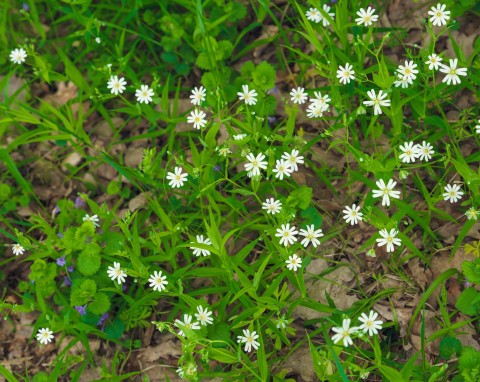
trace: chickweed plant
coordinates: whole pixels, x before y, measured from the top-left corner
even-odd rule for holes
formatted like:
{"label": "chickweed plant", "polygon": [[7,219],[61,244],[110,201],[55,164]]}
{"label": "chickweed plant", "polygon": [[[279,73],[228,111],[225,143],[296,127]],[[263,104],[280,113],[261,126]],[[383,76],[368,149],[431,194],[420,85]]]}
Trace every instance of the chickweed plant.
{"label": "chickweed plant", "polygon": [[[480,41],[477,37],[467,57],[456,38],[469,17],[478,19],[480,9],[473,1],[401,4],[417,23],[409,28],[390,24],[388,3],[359,1],[302,1],[274,2],[122,0],[119,4],[106,2],[41,0],[3,5],[0,20],[2,103],[0,125],[0,231],[3,243],[0,310],[9,328],[19,324],[19,316],[33,314],[28,343],[53,357],[42,370],[0,366],[0,374],[8,380],[78,380],[86,368],[102,365],[103,380],[150,379],[146,370],[125,367],[131,351],[141,352],[152,343],[142,334],[152,330],[159,346],[168,339],[178,346],[180,357],[156,361],[162,380],[288,381],[305,380],[338,381],[479,381],[480,372],[479,336],[464,340],[468,328],[477,332],[480,309],[480,245],[477,222],[480,212],[479,132]],[[93,339],[120,349],[108,367],[91,346]],[[78,343],[85,352],[73,359],[68,350]],[[411,43],[409,30],[414,29],[419,41]]]}

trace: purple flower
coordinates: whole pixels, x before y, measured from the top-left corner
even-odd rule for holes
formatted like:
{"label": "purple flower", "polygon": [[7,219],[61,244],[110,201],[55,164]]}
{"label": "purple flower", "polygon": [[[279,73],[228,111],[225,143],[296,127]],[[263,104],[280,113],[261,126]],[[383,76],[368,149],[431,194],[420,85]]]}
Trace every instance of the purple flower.
{"label": "purple flower", "polygon": [[56,263],[57,265],[62,267],[66,265],[66,261],[64,256],[61,257],[56,260]]}
{"label": "purple flower", "polygon": [[57,233],[57,237],[62,238],[64,237],[63,233],[59,233],[61,232]]}
{"label": "purple flower", "polygon": [[110,314],[106,313],[102,315],[97,324],[97,326],[101,326],[106,320],[109,316],[109,315]]}
{"label": "purple flower", "polygon": [[30,9],[29,5],[26,3],[22,3],[22,8],[26,11],[28,12]]}
{"label": "purple flower", "polygon": [[60,207],[57,205],[56,206],[53,211],[54,215],[58,215],[61,211]]}
{"label": "purple flower", "polygon": [[77,207],[77,209],[82,207],[85,206],[85,202],[82,198],[77,196],[75,200],[75,204],[74,205],[76,209]]}
{"label": "purple flower", "polygon": [[64,280],[62,286],[71,286],[72,284],[70,280],[67,276],[64,276]]}
{"label": "purple flower", "polygon": [[274,116],[269,116],[268,118],[268,122],[271,124],[275,122],[277,118]]}
{"label": "purple flower", "polygon": [[87,305],[83,305],[85,306],[75,306],[75,308],[80,314],[81,315],[85,315],[86,313],[86,309]]}
{"label": "purple flower", "polygon": [[72,272],[74,271],[74,267],[73,266],[69,266],[67,269],[67,271],[71,273]]}
{"label": "purple flower", "polygon": [[267,91],[267,94],[278,93],[278,89],[276,85],[275,87]]}
{"label": "purple flower", "polygon": [[214,166],[214,170],[215,172],[219,172],[221,168],[220,165],[219,166],[218,164]]}

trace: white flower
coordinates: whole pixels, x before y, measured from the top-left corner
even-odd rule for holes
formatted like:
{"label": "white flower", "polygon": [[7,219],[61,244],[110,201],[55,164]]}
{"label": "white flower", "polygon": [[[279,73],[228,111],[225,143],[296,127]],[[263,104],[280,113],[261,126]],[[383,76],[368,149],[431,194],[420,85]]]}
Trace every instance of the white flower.
{"label": "white flower", "polygon": [[475,126],[476,132],[478,134],[480,134],[480,118],[478,121],[478,125]]}
{"label": "white flower", "polygon": [[203,111],[196,109],[194,109],[187,118],[187,122],[194,125],[192,126],[196,129],[198,129],[203,128],[206,124],[207,123],[206,118],[205,120],[206,115]]}
{"label": "white flower", "polygon": [[464,192],[460,190],[460,186],[456,184],[450,185],[449,183],[448,185],[444,187],[445,193],[443,193],[444,200],[446,201],[450,201],[451,203],[455,203],[463,197]]}
{"label": "white flower", "polygon": [[293,170],[290,165],[290,163],[282,159],[278,160],[276,160],[276,167],[271,172],[275,173],[275,177],[281,180],[283,180],[283,176],[290,177]]}
{"label": "white flower", "polygon": [[[324,4],[322,8],[323,8],[323,11],[327,14],[333,19],[335,16],[335,14],[330,12],[331,7],[325,4]],[[321,20],[324,27],[326,27],[331,24],[330,23],[321,13]]]}
{"label": "white flower", "polygon": [[288,162],[290,165],[293,171],[298,171],[298,164],[303,164],[304,162],[304,157],[302,156],[298,156],[299,152],[297,149],[293,149],[291,153],[285,152],[283,154],[281,158]]}
{"label": "white flower", "polygon": [[262,209],[266,210],[267,213],[273,215],[279,212],[280,212],[282,205],[280,201],[273,198],[268,199],[268,197],[265,202],[262,205]]}
{"label": "white flower", "polygon": [[108,275],[111,279],[113,282],[116,278],[119,284],[125,282],[126,274],[124,271],[120,269],[120,263],[114,262],[114,266],[113,267],[109,266],[107,270]]}
{"label": "white flower", "polygon": [[233,136],[234,140],[242,140],[247,137],[247,134],[237,134],[239,135],[235,135]]}
{"label": "white flower", "polygon": [[247,105],[255,105],[257,101],[256,96],[257,98],[257,94],[254,89],[250,90],[249,89],[248,85],[242,85],[242,88],[243,92],[238,92],[237,95],[239,96],[239,100],[244,100]]}
{"label": "white flower", "polygon": [[346,223],[350,223],[352,225],[358,224],[359,221],[363,220],[362,215],[363,217],[363,213],[360,212],[361,207],[356,205],[357,204],[353,204],[352,207],[347,206],[346,205],[344,210],[342,211],[345,215],[343,217],[346,221]]}
{"label": "white flower", "polygon": [[213,323],[212,312],[206,308],[204,309],[201,305],[197,306],[197,312],[199,313],[195,313],[195,316],[200,323],[201,325],[206,326]]}
{"label": "white flower", "polygon": [[166,281],[166,276],[162,276],[162,271],[156,272],[158,271],[153,271],[155,272],[149,276],[151,277],[147,280],[150,284],[149,286],[153,288],[154,291],[158,291],[160,292],[166,289],[166,287],[165,287],[168,283],[168,281]]}
{"label": "white flower", "polygon": [[386,186],[383,179],[379,180],[381,181],[376,181],[376,184],[379,190],[373,190],[373,198],[382,197],[382,206],[390,206],[390,197],[400,199],[400,191],[394,191],[393,189],[397,183],[390,178]]}
{"label": "white flower", "polygon": [[431,156],[435,153],[432,146],[428,143],[429,142],[423,141],[421,145],[417,143],[416,147],[418,154],[419,159],[422,160],[429,161],[430,158],[431,160]]}
{"label": "white flower", "polygon": [[381,90],[380,89],[377,96],[374,89],[369,91],[367,91],[367,94],[370,99],[369,101],[363,101],[363,104],[367,106],[374,106],[374,115],[377,115],[382,114],[381,106],[390,106],[390,100],[384,98],[388,95]]}
{"label": "white flower", "polygon": [[48,328],[42,328],[41,330],[40,328],[36,336],[36,337],[39,342],[43,344],[47,344],[47,343],[51,342],[54,337],[53,335],[53,331],[52,331]]}
{"label": "white flower", "polygon": [[24,247],[17,243],[12,245],[12,251],[14,255],[18,256],[23,254],[25,250]]}
{"label": "white flower", "polygon": [[378,334],[378,330],[381,330],[382,328],[383,321],[379,320],[376,320],[378,316],[378,313],[372,310],[371,309],[368,316],[364,313],[363,312],[359,318],[358,319],[363,324],[359,326],[358,329],[363,330],[364,334],[368,332],[369,336],[372,336],[374,334]]}
{"label": "white flower", "polygon": [[192,94],[190,95],[191,103],[194,105],[200,105],[206,98],[206,89],[202,86],[199,88],[195,87],[191,92]]}
{"label": "white flower", "polygon": [[226,157],[229,155],[227,154],[231,154],[231,152],[229,148],[230,147],[224,147],[218,148],[217,146],[216,150],[218,151],[219,155]]}
{"label": "white flower", "polygon": [[267,167],[267,162],[262,160],[265,159],[265,155],[261,153],[259,153],[256,157],[251,153],[246,156],[246,158],[249,162],[245,164],[245,168],[247,172],[251,175],[248,176],[251,177],[256,175],[260,175],[260,169],[266,169]]}
{"label": "white flower", "polygon": [[337,71],[337,78],[339,78],[340,83],[346,84],[355,79],[353,67],[351,64],[347,63],[346,62],[345,67],[339,66],[338,70]]}
{"label": "white flower", "polygon": [[254,350],[257,350],[260,345],[260,343],[255,339],[259,338],[259,335],[254,331],[250,332],[249,329],[243,329],[243,336],[237,336],[237,342],[240,343],[245,343],[244,351],[250,353],[252,346]]}
{"label": "white flower", "polygon": [[100,45],[101,41],[100,37],[96,37],[95,40],[98,45],[99,43]]}
{"label": "white flower", "polygon": [[315,249],[320,243],[319,238],[324,236],[322,229],[315,230],[313,223],[312,225],[305,227],[308,229],[300,229],[299,235],[306,237],[301,241],[301,244],[305,247],[307,247],[310,242],[311,242]]}
{"label": "white flower", "polygon": [[182,187],[187,180],[188,174],[189,173],[182,173],[182,170],[183,171],[181,167],[175,167],[174,169],[174,173],[170,172],[167,173],[166,180],[170,180],[169,185],[173,188],[179,187],[178,188]]}
{"label": "white flower", "polygon": [[289,259],[285,261],[287,264],[287,268],[296,272],[298,268],[301,268],[302,259],[300,258],[295,254],[293,254],[293,255],[289,257]]}
{"label": "white flower", "polygon": [[318,10],[319,9],[314,8],[310,8],[306,13],[306,15],[307,19],[316,23],[318,23],[322,20],[322,16]]}
{"label": "white flower", "polygon": [[92,223],[94,226],[95,227],[99,227],[99,223],[98,225],[99,220],[98,216],[96,214],[91,216],[88,215],[90,214],[86,214],[83,218],[84,223],[85,222],[88,221]]}
{"label": "white flower", "polygon": [[174,325],[178,327],[180,330],[178,334],[183,337],[185,336],[183,329],[192,330],[199,330],[200,326],[198,322],[194,322],[192,323],[193,318],[192,316],[188,314],[184,314],[183,318],[183,322],[178,319],[175,320]]}
{"label": "white flower", "polygon": [[331,100],[328,94],[321,95],[323,94],[320,92],[314,91],[314,94],[315,98],[310,98],[310,102],[313,104],[316,104],[321,106],[323,110],[324,111],[328,109],[329,105],[329,103]]}
{"label": "white flower", "polygon": [[10,55],[10,59],[13,63],[17,64],[21,64],[24,62],[25,62],[27,55],[26,51],[22,48],[18,48],[11,51]]}
{"label": "white flower", "polygon": [[291,101],[296,104],[302,104],[306,102],[308,97],[307,93],[305,93],[305,89],[301,87],[296,88],[298,89],[292,89],[290,93],[291,97]]}
{"label": "white flower", "polygon": [[418,151],[418,145],[414,144],[414,142],[405,142],[403,146],[401,145],[400,144],[399,149],[403,152],[399,156],[403,163],[408,163],[412,162],[412,163],[421,155]]}
{"label": "white flower", "polygon": [[277,228],[277,232],[275,235],[276,237],[280,237],[280,245],[293,245],[297,240],[296,236],[295,235],[299,233],[297,232],[295,226],[290,227],[289,223],[285,224],[281,224],[281,228]]}
{"label": "white flower", "polygon": [[[198,257],[202,255],[206,256],[210,255],[210,251],[206,249],[194,247],[190,247],[190,249],[193,249],[193,254]],[[198,244],[212,245],[211,240],[207,237],[206,236],[205,240],[203,235],[196,235],[196,239]],[[195,242],[191,242],[191,244],[195,244]]]}
{"label": "white flower", "polygon": [[323,116],[323,113],[325,110],[320,104],[316,103],[311,103],[307,108],[307,117],[310,118],[319,118]]}
{"label": "white flower", "polygon": [[362,8],[356,13],[359,17],[355,19],[355,20],[358,26],[359,25],[364,24],[365,27],[367,27],[378,20],[378,15],[374,15],[375,9],[368,7],[366,11],[364,10],[366,9]]}
{"label": "white flower", "polygon": [[473,206],[466,211],[465,216],[466,216],[468,220],[472,220],[476,221],[478,218],[479,213],[480,215],[480,211],[477,211]]}
{"label": "white flower", "polygon": [[453,85],[462,83],[459,77],[460,76],[466,76],[467,74],[467,69],[465,68],[457,68],[458,60],[459,59],[450,59],[449,61],[450,67],[446,66],[447,65],[440,64],[440,72],[444,73],[447,75],[443,78],[442,82],[446,82],[448,86],[452,82]]}
{"label": "white flower", "polygon": [[416,78],[416,74],[418,74],[417,65],[412,61],[405,61],[405,66],[399,65],[397,71],[402,77],[402,79],[410,83],[411,84]]}
{"label": "white flower", "polygon": [[285,316],[284,314],[283,316],[278,318],[276,322],[276,325],[277,329],[281,329],[279,328],[285,329],[287,327],[288,321]]}
{"label": "white flower", "polygon": [[398,233],[395,229],[391,229],[389,233],[386,229],[383,229],[378,232],[383,237],[381,238],[376,239],[378,246],[382,246],[386,244],[387,252],[393,252],[395,249],[394,245],[399,246],[401,245],[401,239],[396,237]]}
{"label": "white flower", "polygon": [[124,78],[119,78],[115,75],[116,76],[111,76],[108,82],[107,83],[107,88],[111,89],[111,93],[117,95],[120,93],[124,93],[122,92],[126,89],[126,85],[127,83]]}
{"label": "white flower", "polygon": [[141,85],[140,89],[136,89],[135,97],[136,95],[138,103],[143,103],[147,104],[152,101],[152,96],[154,96],[154,93],[152,89],[150,89],[148,85]]}
{"label": "white flower", "polygon": [[343,345],[346,347],[350,346],[348,345],[353,345],[353,341],[350,336],[354,333],[358,331],[358,328],[354,327],[350,328],[351,319],[343,319],[342,326],[343,327],[335,327],[331,329],[336,333],[336,334],[332,336],[332,340],[335,344],[342,340],[343,340]]}
{"label": "white flower", "polygon": [[432,69],[438,70],[440,64],[442,60],[443,59],[434,53],[432,53],[432,54],[428,56],[428,60],[426,62],[427,65],[429,65],[429,70],[434,70]]}
{"label": "white flower", "polygon": [[397,87],[408,88],[411,83],[406,79],[400,75],[399,75],[397,80],[394,83],[395,87]]}
{"label": "white flower", "polygon": [[185,374],[182,368],[180,367],[176,369],[176,371],[179,377],[183,379],[185,376]]}
{"label": "white flower", "polygon": [[432,6],[428,13],[431,16],[429,20],[435,26],[439,26],[446,25],[447,22],[450,18],[450,11],[445,10],[446,6],[447,5],[438,3],[436,7]]}

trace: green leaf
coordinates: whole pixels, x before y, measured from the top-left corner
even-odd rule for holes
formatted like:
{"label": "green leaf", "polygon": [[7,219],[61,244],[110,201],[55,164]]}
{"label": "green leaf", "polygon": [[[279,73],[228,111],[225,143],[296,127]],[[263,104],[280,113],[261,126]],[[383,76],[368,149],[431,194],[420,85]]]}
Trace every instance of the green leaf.
{"label": "green leaf", "polygon": [[255,70],[255,66],[252,61],[246,61],[242,66],[240,69],[240,71],[243,77],[247,79],[253,77],[253,74]]}
{"label": "green leaf", "polygon": [[209,358],[216,360],[220,362],[230,364],[236,363],[239,361],[238,360],[234,353],[222,348],[211,348],[209,351]]}
{"label": "green leaf", "polygon": [[287,199],[286,203],[289,207],[293,208],[298,206],[302,210],[306,209],[310,205],[313,193],[313,189],[309,187],[305,186],[300,186],[299,188],[290,193],[289,197]]}
{"label": "green leaf", "polygon": [[92,222],[88,221],[86,221],[76,230],[75,235],[75,240],[81,244],[82,244],[86,242],[88,238],[92,237],[95,231],[95,228]]}
{"label": "green leaf", "polygon": [[476,284],[480,285],[480,260],[476,259],[474,262],[468,261],[463,262],[462,267],[463,272],[468,281]]}
{"label": "green leaf", "polygon": [[379,371],[386,377],[388,381],[393,382],[402,382],[406,381],[403,377],[401,373],[394,369],[390,367],[383,365],[378,365]]}
{"label": "green leaf", "polygon": [[108,297],[105,293],[101,292],[97,293],[96,293],[94,297],[94,301],[88,305],[88,310],[93,314],[98,314],[96,315],[102,314],[108,311],[110,307],[110,301]]}
{"label": "green leaf", "polygon": [[112,339],[120,339],[123,335],[125,327],[125,323],[120,319],[119,318],[115,318],[107,327],[106,325],[104,332]]}
{"label": "green leaf", "polygon": [[88,276],[92,275],[96,273],[100,267],[101,263],[101,257],[99,253],[101,249],[99,245],[95,243],[89,243],[81,254],[79,255],[77,265],[79,271],[84,275]]}
{"label": "green leaf", "polygon": [[260,90],[266,90],[274,88],[275,85],[276,75],[275,71],[272,65],[265,61],[262,61],[256,68],[252,74],[253,80],[256,87]]}
{"label": "green leaf", "polygon": [[96,292],[97,287],[95,281],[90,279],[85,279],[87,280],[83,280],[81,284],[78,282],[73,284],[72,289],[70,302],[71,306],[75,306],[84,305],[91,301]]}
{"label": "green leaf", "polygon": [[213,68],[211,66],[209,57],[207,53],[203,52],[202,52],[200,53],[199,53],[195,62],[198,67],[204,70],[212,70]]}
{"label": "green leaf", "polygon": [[473,287],[471,287],[466,289],[461,293],[456,302],[455,307],[457,309],[463,313],[470,316],[474,316],[480,313],[480,293]]}
{"label": "green leaf", "polygon": [[456,354],[459,355],[462,350],[462,345],[461,341],[456,338],[447,336],[447,337],[442,338],[439,347],[440,354],[444,359],[449,360],[452,356]]}

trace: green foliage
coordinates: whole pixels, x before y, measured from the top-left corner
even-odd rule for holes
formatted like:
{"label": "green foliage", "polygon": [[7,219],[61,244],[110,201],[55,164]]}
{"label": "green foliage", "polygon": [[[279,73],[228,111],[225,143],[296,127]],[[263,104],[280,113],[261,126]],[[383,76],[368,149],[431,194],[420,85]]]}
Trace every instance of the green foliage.
{"label": "green foliage", "polygon": [[97,290],[97,286],[94,280],[88,279],[84,280],[79,278],[72,286],[72,290],[71,294],[70,301],[71,306],[79,306],[87,304],[94,297]]}
{"label": "green foliage", "polygon": [[480,259],[476,259],[473,261],[467,261],[463,262],[462,267],[463,272],[468,281],[476,284],[480,285]]}
{"label": "green foliage", "polygon": [[95,243],[90,243],[86,245],[84,250],[80,253],[78,257],[78,261],[77,265],[79,270],[82,274],[86,276],[90,276],[94,274],[99,270],[101,263],[101,258],[100,251],[101,249],[99,245]]}
{"label": "green foliage", "polygon": [[[375,380],[406,381],[477,381],[480,375],[478,351],[462,345],[453,335],[465,325],[475,324],[480,311],[480,291],[468,286],[455,302],[456,312],[446,298],[446,281],[454,276],[480,286],[480,241],[467,242],[476,214],[464,215],[468,207],[475,211],[480,202],[479,154],[475,151],[478,104],[466,108],[463,97],[478,98],[480,42],[476,40],[469,58],[450,32],[462,28],[460,14],[480,11],[472,0],[447,3],[453,17],[445,28],[434,28],[429,21],[419,25],[426,40],[417,45],[405,44],[405,27],[356,26],[356,11],[365,4],[343,1],[329,3],[333,17],[319,2],[303,3],[289,0],[281,9],[273,1],[243,2],[228,0],[196,1],[152,1],[122,0],[120,7],[98,1],[28,1],[28,11],[5,5],[0,18],[2,113],[0,129],[0,233],[6,237],[3,265],[17,265],[10,245],[17,243],[26,250],[17,263],[30,273],[14,287],[18,305],[2,296],[0,312],[6,316],[34,311],[39,315],[34,329],[52,328],[55,340],[73,337],[46,373],[37,373],[33,380],[78,378],[93,358],[88,341],[95,336],[123,347],[101,377],[107,380],[129,380],[138,373],[122,373],[131,349],[141,347],[136,330],[155,326],[176,336],[183,347],[177,366],[188,380],[290,381],[281,366],[307,347],[319,381]],[[411,260],[427,269],[435,256],[454,254],[462,246],[477,259],[462,263],[463,276],[453,267],[429,281],[413,312],[408,332],[421,317],[421,350],[406,360],[397,332],[402,323],[393,311],[393,323],[384,318],[380,335],[371,336],[358,330],[351,336],[356,345],[345,349],[342,341],[332,341],[333,328],[340,328],[347,317],[358,328],[360,315],[378,304],[393,305],[399,290],[383,288],[383,280],[399,278],[412,290],[419,287],[409,274]],[[385,228],[398,230],[401,244],[385,254],[369,276],[374,282],[366,290],[360,270],[374,263],[364,256],[375,254],[379,229]],[[326,232],[319,246],[303,245],[299,235],[294,243],[280,244],[276,229],[287,222],[296,227],[311,225]],[[456,86],[443,83],[444,75],[426,68],[429,53],[438,52],[446,64],[451,57],[469,72]],[[322,95],[331,99],[320,117],[310,118],[308,104],[294,104],[289,91],[305,86],[310,100]],[[304,159],[299,174],[278,179],[273,171],[277,160],[295,148]],[[434,152],[431,159],[406,162],[400,159],[402,145],[408,142],[431,142]],[[393,179],[401,195],[387,207],[371,195],[378,179]],[[423,313],[440,286],[439,330],[427,338]],[[398,87],[398,65],[409,59],[418,65],[419,75],[407,88]],[[266,168],[251,178],[244,172],[248,153],[265,155]],[[342,209],[353,204],[361,206],[363,218],[359,228],[343,223]],[[198,319],[198,306],[206,306],[214,323],[196,329],[175,320]],[[391,104],[374,113],[366,92],[382,89]],[[442,199],[446,183],[461,183],[462,199],[452,205]],[[425,356],[425,343],[439,339],[443,366]],[[184,121],[194,109],[206,112],[206,126],[197,130]],[[106,84],[113,75],[126,79],[127,87],[122,94],[112,94]],[[355,80],[340,84],[336,70],[349,62],[355,70]],[[152,103],[136,103],[134,93],[144,84],[154,92]],[[239,341],[247,330],[256,332],[258,344],[249,353]],[[194,106],[187,101],[192,87],[205,86],[206,98]],[[10,63],[9,52],[18,46],[28,51],[25,64]],[[176,166],[188,175],[185,184],[177,189],[169,184]],[[255,105],[238,100],[244,84],[257,93]],[[281,211],[275,215],[261,206],[270,197],[282,203]],[[436,229],[446,223],[459,230],[452,245],[443,236],[448,230]],[[71,356],[67,351],[78,342],[85,346],[85,355]],[[303,261],[296,271],[285,267],[294,253]],[[317,6],[323,20],[310,21],[305,12]],[[345,296],[355,295],[356,304],[341,310]],[[319,281],[332,285],[333,289],[315,295]],[[0,279],[9,295],[12,281],[1,274]],[[471,317],[469,321],[455,322],[458,311]],[[347,269],[354,274],[349,281],[337,276]],[[439,51],[446,37],[452,50]],[[11,380],[10,373],[0,366],[0,374]],[[15,78],[22,83],[11,95]],[[314,318],[303,319],[303,308]]]}
{"label": "green foliage", "polygon": [[451,359],[454,355],[458,355],[461,353],[462,349],[462,345],[460,341],[456,338],[452,337],[444,337],[440,342],[439,351],[440,349],[440,356],[447,360]]}
{"label": "green foliage", "polygon": [[470,316],[475,316],[480,314],[480,292],[475,289],[473,286],[462,291],[455,304],[455,308],[459,310],[463,313]]}

